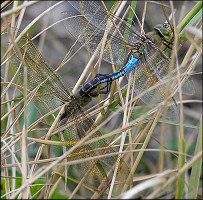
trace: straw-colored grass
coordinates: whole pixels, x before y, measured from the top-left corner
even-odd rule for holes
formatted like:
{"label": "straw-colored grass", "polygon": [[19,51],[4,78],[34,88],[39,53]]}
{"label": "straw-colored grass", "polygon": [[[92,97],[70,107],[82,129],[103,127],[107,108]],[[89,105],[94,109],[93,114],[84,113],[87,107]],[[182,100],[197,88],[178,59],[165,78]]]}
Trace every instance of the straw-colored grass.
{"label": "straw-colored grass", "polygon": [[[90,80],[98,73],[108,74],[117,71],[119,66],[109,65],[101,61],[104,50],[105,41],[108,31],[105,32],[99,59],[85,50],[71,38],[63,40],[58,32],[68,34],[63,27],[61,18],[57,13],[67,9],[67,2],[21,2],[15,1],[10,4],[2,3],[2,24],[1,29],[2,41],[1,48],[2,52],[1,61],[1,142],[1,199],[19,198],[23,199],[44,198],[115,198],[179,198],[202,198],[202,117],[201,81],[202,49],[202,2],[162,2],[131,1],[132,3],[117,1],[111,11],[119,15],[124,13],[129,14],[128,23],[136,15],[135,19],[140,19],[136,26],[137,29],[145,32],[151,31],[156,24],[169,20],[174,30],[170,40],[174,44],[171,53],[168,74],[168,80],[164,80],[136,94],[132,88],[138,85],[129,84],[137,78],[136,74],[131,74],[128,82],[121,82],[123,78],[113,81],[109,95],[100,95],[89,104],[87,110],[81,109],[77,116],[68,119],[69,121],[62,126],[58,127],[60,118],[64,111],[65,102],[76,108],[72,96],[85,81]],[[159,90],[164,83],[166,91],[163,100],[155,104],[147,105],[139,100],[151,91]],[[75,127],[79,127],[81,123],[87,123],[89,130],[84,129],[85,135],[81,140],[67,139],[65,134],[61,134],[63,130],[75,131]],[[22,38],[26,39],[24,50],[31,44],[29,38],[35,43],[39,38],[39,47],[34,57],[33,67],[27,58],[33,52],[22,52],[18,40],[21,44]],[[195,92],[192,96],[184,95],[181,86],[189,77],[193,79],[195,87]],[[176,101],[175,107],[179,114],[178,121],[173,118],[168,119],[167,108]],[[61,84],[54,91],[45,86],[51,86],[52,81],[56,81],[56,77],[69,83],[71,88]],[[39,52],[44,56],[46,62],[55,69],[48,72],[46,77],[38,78],[49,69],[38,65],[38,61],[45,63]],[[90,148],[88,152],[82,151],[82,146],[91,147],[99,141],[105,139],[106,143],[94,149]],[[102,177],[95,177],[92,169],[97,170],[98,174],[104,172]],[[177,86],[172,93],[168,90],[173,82]],[[61,100],[60,96],[65,90],[68,99]],[[192,82],[188,82],[187,91],[192,93]],[[57,96],[52,93],[58,93],[60,103],[56,102]],[[95,119],[90,122],[85,121],[86,117]],[[114,194],[119,184],[123,186]],[[107,9],[111,6],[114,2],[108,2]],[[33,74],[33,80],[29,79],[29,74]],[[177,69],[174,76],[171,69]],[[109,53],[113,61],[111,48]],[[29,32],[27,39],[24,33]],[[161,49],[167,49],[162,44]],[[54,74],[61,73],[61,77]],[[13,36],[17,29],[17,35]],[[129,33],[125,33],[125,39]],[[20,58],[12,61],[12,58]],[[169,96],[175,99],[169,100]],[[29,84],[36,84],[35,87]],[[36,17],[32,13],[37,13]],[[4,39],[9,39],[9,43]],[[105,176],[109,176],[107,181]]]}

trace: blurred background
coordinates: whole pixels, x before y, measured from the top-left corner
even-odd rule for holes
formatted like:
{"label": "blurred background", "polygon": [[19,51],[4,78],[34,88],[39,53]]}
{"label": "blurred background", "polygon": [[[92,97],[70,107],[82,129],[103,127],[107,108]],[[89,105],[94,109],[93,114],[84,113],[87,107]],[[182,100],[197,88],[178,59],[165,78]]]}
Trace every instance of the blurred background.
{"label": "blurred background", "polygon": [[[65,28],[62,22],[58,22],[62,19],[62,12],[67,11],[72,11],[75,9],[66,1],[60,4],[38,20],[32,27],[29,32],[29,38],[33,37],[46,28],[52,25],[44,34],[38,37],[33,41],[49,65],[55,69],[59,66],[76,40],[71,36]],[[88,62],[87,50],[83,47],[73,58],[60,69],[58,73],[60,74],[65,85],[71,91],[80,77]],[[159,1],[147,2],[144,24],[144,29],[145,33],[153,30],[153,27],[157,24],[162,23],[166,21],[162,8]],[[57,1],[40,1],[26,8],[20,29],[21,31],[37,17],[43,12],[59,2]],[[202,113],[202,103],[190,103],[184,104],[185,124],[199,126],[199,120]],[[202,100],[202,58],[200,58],[193,73],[192,78],[194,82],[195,90],[195,94],[191,96],[184,96],[184,99],[189,100]],[[158,153],[151,152],[147,152],[145,157],[142,161],[142,165],[139,166],[138,172],[145,174],[144,172],[156,172],[158,164],[157,160],[158,158]],[[176,24],[178,25],[182,11],[184,16],[194,7],[197,1],[172,1],[175,9]],[[173,150],[177,150],[178,146],[178,139],[179,135],[171,134],[173,129],[178,127],[167,124],[168,129],[166,129],[166,138],[167,142],[166,147]],[[104,129],[106,132],[111,131],[118,127],[122,121],[122,112],[118,117],[111,119],[111,120]],[[199,130],[196,128],[185,128],[186,140],[188,143],[196,141],[197,134]],[[138,1],[136,7],[135,11],[140,21],[142,20],[145,1]],[[102,60],[102,64],[99,73],[104,74],[112,73],[112,68],[110,64]],[[190,46],[190,41],[187,41],[181,49],[179,57],[181,61]],[[153,135],[160,141],[161,126],[157,126]],[[161,147],[155,140],[151,140],[148,147],[159,148]],[[115,1],[104,1],[109,10]],[[80,44],[76,44],[73,48],[72,54],[80,48]],[[95,99],[87,106],[90,107],[97,103],[97,99]],[[170,159],[166,160],[167,167],[170,168],[171,163]],[[125,76],[121,84],[123,87],[127,82]],[[194,150],[194,144],[189,145],[192,153]],[[171,10],[166,8],[166,13],[170,16]],[[170,2],[164,0],[164,4],[169,6]],[[135,19],[135,25],[140,32],[139,27],[137,22]],[[129,6],[132,1],[128,1],[125,7]],[[102,95],[103,100],[108,95]],[[11,9],[10,5],[5,9]],[[87,80],[83,80],[83,84]],[[123,12],[121,14],[122,17]]]}

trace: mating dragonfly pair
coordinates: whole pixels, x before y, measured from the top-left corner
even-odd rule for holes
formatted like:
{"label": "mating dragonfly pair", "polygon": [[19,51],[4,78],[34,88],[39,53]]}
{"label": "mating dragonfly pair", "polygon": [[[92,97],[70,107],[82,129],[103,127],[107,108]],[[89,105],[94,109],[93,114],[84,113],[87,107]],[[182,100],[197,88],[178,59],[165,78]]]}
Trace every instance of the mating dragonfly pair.
{"label": "mating dragonfly pair", "polygon": [[[167,55],[159,48],[162,43],[167,45],[171,32],[167,24],[159,25],[154,27],[155,32],[151,32],[146,34],[139,34],[134,27],[118,17],[109,15],[114,22],[108,31],[107,44],[104,48],[103,59],[108,62],[115,63],[122,57],[126,58],[127,62],[122,69],[115,73],[109,74],[99,75],[91,81],[87,83],[72,96],[63,83],[61,78],[46,62],[33,44],[30,39],[24,36],[16,43],[26,63],[28,70],[27,87],[29,91],[34,91],[38,86],[34,99],[47,110],[52,110],[63,104],[66,104],[65,111],[61,118],[59,125],[61,132],[60,138],[61,142],[57,143],[53,143],[36,139],[32,140],[46,144],[62,145],[69,149],[71,140],[74,143],[79,141],[93,131],[94,127],[94,122],[92,118],[85,113],[84,107],[91,101],[92,97],[96,97],[107,88],[102,88],[98,92],[97,87],[103,83],[107,83],[107,86],[111,85],[112,81],[122,76],[129,71],[134,71],[135,76],[137,77],[135,85],[135,92],[139,94],[154,84],[153,80],[157,81],[161,81],[166,78],[168,70],[169,59]],[[114,189],[115,195],[119,194],[126,183],[127,178],[129,174],[128,166],[121,157],[115,155],[108,157],[108,153],[115,153],[115,149],[109,146],[108,142],[104,139],[98,139],[88,144],[84,144],[73,151],[67,161],[77,160],[85,158],[91,158],[98,155],[107,155],[104,157],[86,161],[75,165],[80,172],[75,183],[87,174],[83,186],[92,191],[101,194],[108,185],[112,176],[112,169],[120,158],[120,163],[117,178],[118,187]],[[106,29],[107,23],[111,23],[105,9],[94,2],[86,1],[83,2],[85,14],[82,16],[77,16],[70,13],[64,13],[64,19],[67,18],[64,22],[65,27],[83,44],[88,44],[87,49],[94,54],[96,49],[99,56],[98,47]],[[19,74],[18,85],[23,86],[23,69],[20,63],[18,53],[13,49],[11,60],[12,66],[15,72],[19,67]],[[164,99],[164,93],[160,93],[154,89],[144,95],[141,99],[150,106],[153,101],[158,102]],[[89,140],[102,136],[101,132],[97,130],[90,136]],[[75,1],[70,3],[81,13],[79,2]],[[127,39],[120,36],[125,35],[126,29],[129,34]],[[87,26],[84,31],[82,22],[85,20]],[[127,51],[120,55],[120,49]],[[108,50],[111,49],[113,61]],[[51,182],[56,181],[56,175]],[[160,88],[164,91],[164,84]],[[99,186],[103,183],[103,188]],[[68,121],[71,117],[73,120]],[[87,173],[90,168],[89,175]]]}

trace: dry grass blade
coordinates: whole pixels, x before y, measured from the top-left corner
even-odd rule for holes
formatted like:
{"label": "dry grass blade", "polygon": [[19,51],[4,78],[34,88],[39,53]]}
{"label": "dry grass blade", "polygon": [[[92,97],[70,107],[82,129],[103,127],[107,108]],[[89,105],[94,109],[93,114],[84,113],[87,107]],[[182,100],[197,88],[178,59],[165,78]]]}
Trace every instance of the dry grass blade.
{"label": "dry grass blade", "polygon": [[[202,148],[199,141],[202,130],[199,123],[202,113],[202,98],[201,94],[202,70],[202,2],[172,2],[126,1],[116,2],[113,7],[113,2],[77,1],[52,3],[40,1],[32,2],[15,2],[8,5],[3,5],[2,19],[1,62],[1,138],[2,142],[1,151],[1,173],[2,199],[25,198],[31,199],[36,198],[77,198],[152,198],[169,199],[194,197],[202,199],[202,190],[200,182],[202,178],[201,165]],[[130,75],[130,79],[126,82],[125,77],[112,83],[110,96],[103,94],[94,99],[89,95],[80,96],[77,89],[81,86],[83,79],[89,80],[95,76],[96,72],[108,75],[116,72],[123,67],[126,59],[130,58],[129,49],[134,44],[134,51],[139,39],[146,35],[151,38],[155,24],[160,24],[171,19],[170,24],[174,29],[166,45],[162,43],[154,48],[141,45],[146,53],[145,59],[139,58],[140,64]],[[66,33],[63,23],[71,26],[76,41]],[[69,12],[77,14],[61,19],[58,14]],[[170,113],[180,113],[179,121],[174,118],[175,114],[169,119]],[[9,28],[9,26],[19,27],[21,31]],[[103,83],[97,93],[107,86]],[[66,85],[66,81],[71,85],[71,89]],[[18,33],[13,37],[11,31]],[[79,4],[83,12],[79,13]],[[40,48],[36,47],[39,40]],[[75,5],[75,11],[71,5]],[[83,43],[78,46],[77,42]],[[83,109],[88,106],[88,110]],[[83,49],[86,44],[87,48]]]}

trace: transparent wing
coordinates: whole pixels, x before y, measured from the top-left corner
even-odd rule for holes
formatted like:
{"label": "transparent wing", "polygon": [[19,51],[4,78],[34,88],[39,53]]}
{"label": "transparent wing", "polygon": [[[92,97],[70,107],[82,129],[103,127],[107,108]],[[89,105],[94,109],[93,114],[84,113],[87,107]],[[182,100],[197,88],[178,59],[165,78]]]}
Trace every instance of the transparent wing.
{"label": "transparent wing", "polygon": [[[98,159],[95,158],[94,160],[84,161],[82,163],[74,165],[74,169],[80,173],[76,173],[77,180],[81,180],[87,174],[85,181],[83,182],[96,190],[100,186],[100,191],[96,191],[99,193],[106,187],[107,187],[111,180],[113,174],[113,170],[117,162],[118,157],[116,154],[115,156],[105,157]],[[73,125],[66,127],[62,133],[64,141],[79,141],[88,134],[92,130],[93,131],[96,127],[93,126],[94,120],[89,116],[85,115],[85,110],[78,105],[77,103],[72,111],[75,114],[71,114],[71,118],[75,118],[75,122]],[[115,153],[114,148],[108,146],[106,139],[101,139],[90,143],[86,145],[83,145],[75,150],[68,159],[68,161],[73,160],[79,160],[83,159],[90,158],[101,155],[107,155],[110,153]],[[127,165],[121,157],[121,161],[119,165],[119,170],[117,176],[117,184],[113,192],[114,195],[119,195],[130,173]],[[102,136],[101,131],[96,131],[88,140],[99,138],[98,137]],[[65,117],[61,125],[67,125],[68,115],[66,119]],[[103,183],[102,187],[99,184]],[[109,190],[105,190],[106,193]],[[89,173],[87,176],[88,171]]]}
{"label": "transparent wing", "polygon": [[[165,59],[159,54],[151,49],[151,51],[143,54],[142,60],[143,66],[142,64],[139,68],[135,68],[132,73],[134,74],[134,88],[136,95],[145,94],[141,97],[142,101],[152,108],[159,104],[159,103],[163,102],[167,94],[169,95],[177,89],[178,85],[178,81],[176,77],[177,73],[176,69],[172,69],[172,74],[169,78],[169,72],[170,60]],[[173,104],[168,107],[167,118],[173,120],[178,121],[179,112],[176,104],[173,99],[170,103]],[[187,79],[183,84],[182,90],[183,94],[188,94],[190,95],[194,93],[194,87],[192,79]],[[153,89],[148,89],[155,84],[157,86]],[[147,55],[148,60],[143,56]],[[130,77],[128,73],[127,78]],[[166,91],[169,90],[169,93]]]}
{"label": "transparent wing", "polygon": [[[165,80],[168,74],[168,68],[170,60],[166,59],[153,48],[152,47],[150,51],[148,51],[148,47],[146,44],[144,51],[145,52],[140,59],[141,61],[142,59],[142,65],[139,65],[141,66],[136,68],[132,71],[133,77],[133,83],[131,83],[133,86],[135,93],[138,95],[142,94],[141,100],[145,103],[150,107],[152,108],[156,106],[160,103],[164,101],[165,96],[166,98],[167,91],[166,93],[167,84],[166,80]],[[178,113],[176,105],[172,101],[172,105],[168,108],[167,117],[168,119],[172,119],[177,121],[178,117]],[[149,88],[153,86],[157,86],[153,89]],[[128,78],[129,77],[129,73],[128,72],[127,77]]]}
{"label": "transparent wing", "polygon": [[[59,75],[55,74],[53,69],[49,66],[32,43],[28,37],[24,36],[16,43],[26,63],[28,70],[28,89],[33,90],[42,83],[43,83],[38,90],[36,96],[42,101],[46,103],[50,109],[67,102],[66,111],[67,115],[61,120],[60,127],[71,117],[73,120],[73,124],[65,129],[61,134],[62,135],[61,140],[66,141],[80,141],[87,134],[89,129],[93,127],[94,120],[89,116],[84,114],[85,110],[81,107],[80,102],[86,98],[77,99],[76,97],[71,96],[64,86]],[[108,181],[110,181],[112,173],[113,173],[112,168],[116,163],[118,156],[112,156],[104,158],[91,160],[77,164],[74,169],[78,170],[78,174],[77,181],[81,180],[89,170],[89,174],[85,180],[86,185],[87,184],[96,191],[96,189],[105,179],[105,184],[103,187],[107,186]],[[99,155],[116,152],[113,148],[107,148],[107,142],[104,138],[100,140],[87,145],[83,145],[75,150],[67,159],[68,161],[89,158]],[[127,174],[129,174],[128,167],[122,159],[121,160],[120,169],[118,173],[118,185],[122,187],[126,178]],[[17,67],[20,66],[20,59],[16,51],[13,49],[10,59],[15,73],[17,71]],[[18,75],[18,79],[16,82],[23,87],[23,67],[22,65]],[[102,135],[100,131],[97,131],[89,138],[92,139]],[[111,175],[107,174],[111,171]],[[119,193],[121,190],[117,190]]]}
{"label": "transparent wing", "polygon": [[[94,53],[97,47],[100,43],[104,35],[105,31],[109,30],[108,31],[107,41],[105,47],[104,53],[102,58],[107,62],[112,63],[110,56],[111,51],[112,53],[114,63],[118,63],[116,62],[125,56],[126,59],[129,51],[126,47],[126,45],[121,38],[120,34],[124,36],[128,33],[130,35],[126,39],[128,45],[132,45],[139,41],[140,39],[139,35],[137,31],[134,26],[132,26],[125,21],[120,18],[114,15],[110,15],[120,33],[119,34],[112,22],[108,18],[105,11],[101,5],[94,3],[96,2],[84,1],[83,4],[84,12],[84,16],[81,16],[81,12],[79,2],[70,2],[78,11],[80,13],[66,12],[62,12],[62,18],[67,20],[64,21],[64,25],[74,38],[79,41],[82,45],[86,44],[86,48],[92,53]],[[127,51],[125,55],[121,53],[121,48]],[[109,25],[107,29],[107,24]],[[93,9],[96,7],[96,10]],[[99,52],[96,53],[99,55]]]}
{"label": "transparent wing", "polygon": [[[33,90],[41,84],[42,84],[37,91],[35,97],[35,101],[39,101],[45,105],[46,109],[53,109],[57,107],[62,104],[71,100],[71,95],[64,86],[63,82],[58,74],[54,72],[53,68],[50,67],[36,48],[30,39],[24,35],[16,44],[20,51],[27,65],[27,87],[29,91]],[[18,74],[16,83],[23,86],[24,67],[21,63],[21,61],[17,53],[13,47],[11,54],[10,61],[12,70],[12,74],[16,72],[19,66],[21,66]],[[5,34],[5,37],[8,38],[8,34]]]}

